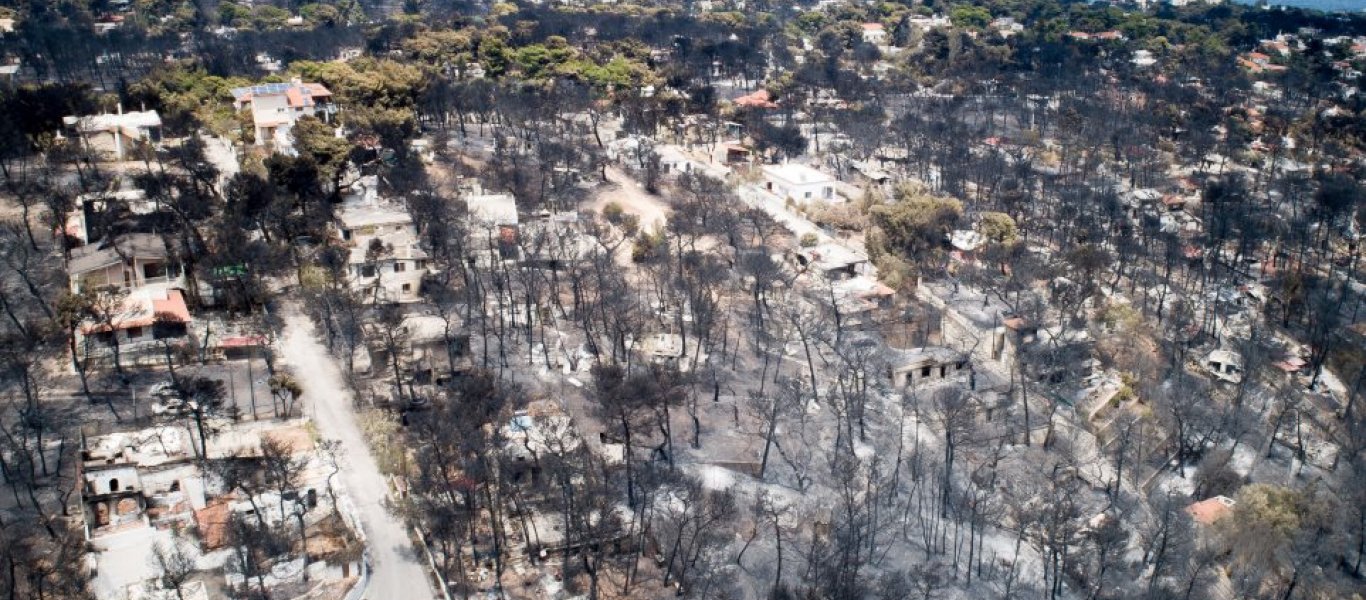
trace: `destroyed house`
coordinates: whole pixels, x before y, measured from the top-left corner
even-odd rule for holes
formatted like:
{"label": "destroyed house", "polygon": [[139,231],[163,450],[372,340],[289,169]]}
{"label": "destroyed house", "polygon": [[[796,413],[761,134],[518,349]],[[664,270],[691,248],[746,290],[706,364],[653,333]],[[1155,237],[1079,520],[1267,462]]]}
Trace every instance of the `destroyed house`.
{"label": "destroyed house", "polygon": [[888,376],[894,388],[903,389],[929,383],[950,380],[968,376],[971,370],[970,358],[961,352],[945,347],[922,347],[906,350],[892,350],[888,358]]}

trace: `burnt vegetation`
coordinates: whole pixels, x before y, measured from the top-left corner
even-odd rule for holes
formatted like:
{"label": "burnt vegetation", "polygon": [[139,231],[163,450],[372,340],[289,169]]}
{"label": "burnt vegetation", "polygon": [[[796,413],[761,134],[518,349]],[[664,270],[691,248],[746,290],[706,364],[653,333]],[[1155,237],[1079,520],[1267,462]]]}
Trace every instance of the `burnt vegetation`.
{"label": "burnt vegetation", "polygon": [[[333,439],[302,455],[274,437],[229,456],[214,448],[249,422],[308,420],[311,377],[279,366],[289,315],[304,314],[339,367],[377,464],[434,588],[451,597],[871,599],[876,598],[1345,598],[1360,593],[1366,573],[1366,354],[1360,233],[1366,225],[1366,19],[1353,15],[1215,5],[1104,6],[1053,0],[800,3],[757,1],[583,3],[385,2],[73,2],[0,5],[0,159],[0,497],[0,595],[14,599],[96,598],[98,574],[85,567],[95,517],[84,472],[94,438],[156,426],[185,430],[185,460],[246,507],[217,523],[228,593],[241,598],[295,597],[271,578],[285,559],[359,565],[358,544],[311,556],[319,530],[347,528],[333,480],[349,466]],[[152,554],[157,589],[182,600],[201,578],[185,538]],[[287,118],[261,114],[272,85],[302,95]],[[332,515],[318,520],[308,472],[322,469]],[[108,133],[80,117],[157,118]]]}

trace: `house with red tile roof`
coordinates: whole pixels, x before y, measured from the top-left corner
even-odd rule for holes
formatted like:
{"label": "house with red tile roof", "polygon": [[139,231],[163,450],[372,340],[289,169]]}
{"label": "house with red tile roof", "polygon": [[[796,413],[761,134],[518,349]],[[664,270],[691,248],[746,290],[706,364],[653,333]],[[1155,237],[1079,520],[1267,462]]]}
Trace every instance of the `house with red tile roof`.
{"label": "house with red tile roof", "polygon": [[759,89],[754,92],[738,98],[734,100],[735,105],[743,107],[762,108],[769,109],[778,107],[778,104],[772,100],[769,92],[765,89]]}
{"label": "house with red tile roof", "polygon": [[887,32],[882,23],[863,23],[861,27],[862,39],[865,43],[876,45],[884,45],[887,39]]}
{"label": "house with red tile roof", "polygon": [[289,130],[302,116],[315,116],[328,121],[335,110],[330,90],[318,83],[306,83],[297,78],[287,83],[271,83],[231,89],[235,110],[251,109],[257,145],[273,144],[286,148],[290,146]]}
{"label": "house with red tile roof", "polygon": [[136,233],[119,236],[73,249],[68,264],[71,291],[75,294],[92,294],[97,300],[99,318],[88,319],[77,330],[77,347],[82,349],[88,360],[92,355],[109,353],[116,344],[121,355],[134,360],[141,349],[156,354],[158,340],[186,337],[192,319],[184,293],[187,283],[182,266],[171,254],[160,237],[154,234]]}
{"label": "house with red tile roof", "polygon": [[1249,52],[1238,58],[1239,64],[1253,73],[1272,72],[1278,72],[1286,70],[1286,66],[1280,65],[1272,64],[1270,55],[1255,51]]}

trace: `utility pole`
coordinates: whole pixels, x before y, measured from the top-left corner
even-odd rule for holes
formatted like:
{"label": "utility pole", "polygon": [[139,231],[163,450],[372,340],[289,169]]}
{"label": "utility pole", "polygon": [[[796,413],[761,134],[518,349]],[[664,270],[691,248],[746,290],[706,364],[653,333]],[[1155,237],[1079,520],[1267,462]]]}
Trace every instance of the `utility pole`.
{"label": "utility pole", "polygon": [[248,382],[252,416],[254,421],[259,419],[257,412],[257,405],[255,391],[255,383],[253,369],[253,360],[255,352],[254,338],[248,346],[247,366],[248,372]]}

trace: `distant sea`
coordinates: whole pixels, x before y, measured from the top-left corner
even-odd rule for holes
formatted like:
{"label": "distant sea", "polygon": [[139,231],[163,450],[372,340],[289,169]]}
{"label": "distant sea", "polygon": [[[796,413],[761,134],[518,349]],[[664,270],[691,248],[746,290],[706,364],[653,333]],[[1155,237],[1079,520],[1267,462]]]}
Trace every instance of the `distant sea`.
{"label": "distant sea", "polygon": [[[1327,11],[1350,12],[1359,12],[1366,11],[1366,0],[1271,0],[1270,3],[1274,6],[1289,6],[1307,8]],[[1259,4],[1257,0],[1234,0],[1243,4]]]}

